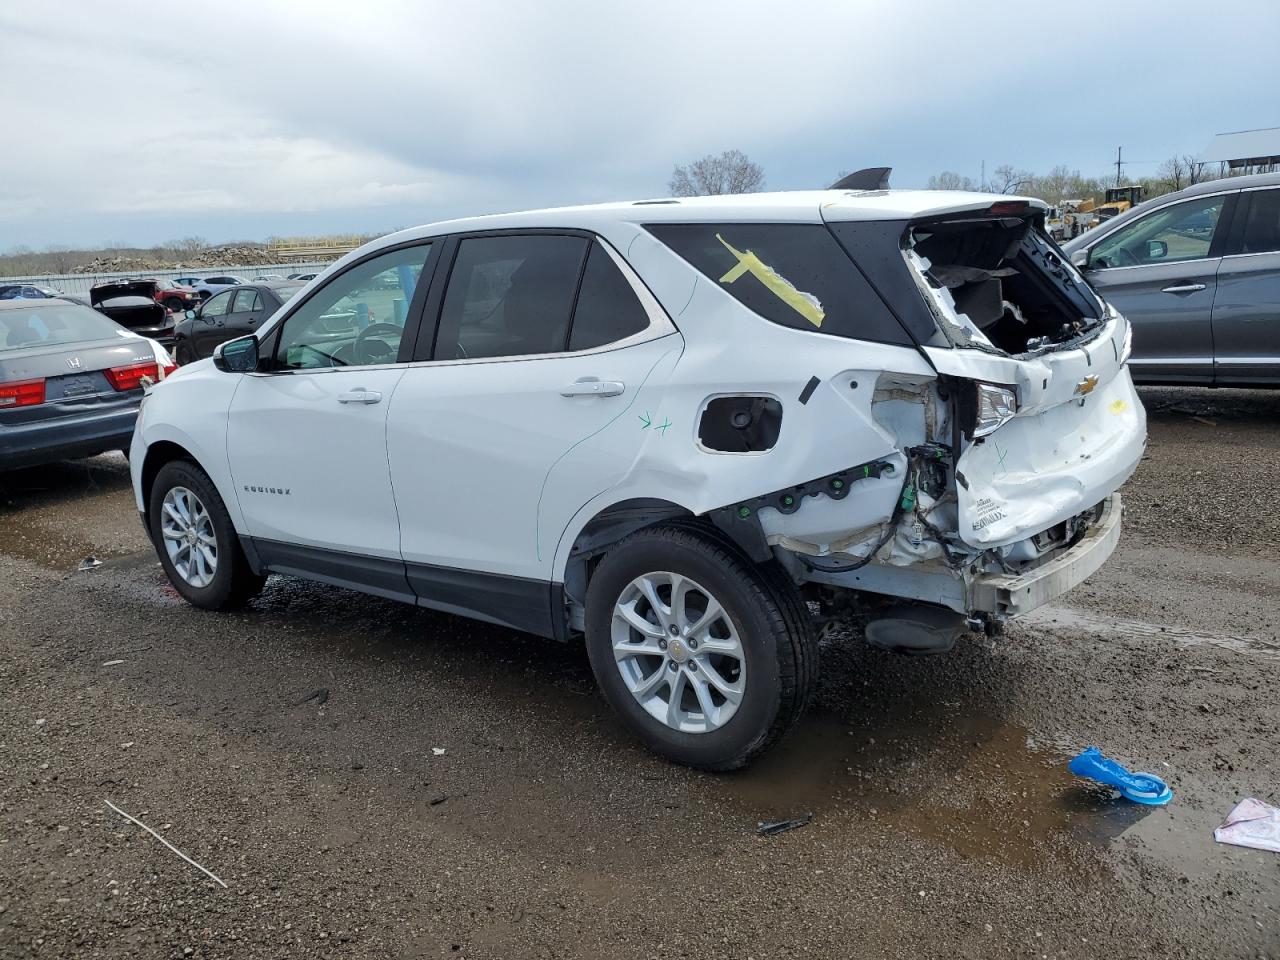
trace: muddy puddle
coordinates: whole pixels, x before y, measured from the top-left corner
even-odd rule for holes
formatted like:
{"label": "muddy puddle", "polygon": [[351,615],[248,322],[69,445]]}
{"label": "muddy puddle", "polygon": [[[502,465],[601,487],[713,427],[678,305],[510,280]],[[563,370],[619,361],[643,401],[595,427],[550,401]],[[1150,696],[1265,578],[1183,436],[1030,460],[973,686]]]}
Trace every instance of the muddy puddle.
{"label": "muddy puddle", "polygon": [[1106,845],[1151,812],[1071,777],[1065,766],[1071,754],[1058,746],[1038,742],[1022,728],[993,717],[967,716],[958,711],[930,729],[871,723],[855,727],[828,719],[807,721],[779,748],[746,771],[721,780],[716,788],[761,820],[784,819],[810,813],[841,828],[863,828],[937,843],[964,857],[987,858],[1035,871]]}
{"label": "muddy puddle", "polygon": [[127,462],[117,453],[83,461],[71,461],[0,474],[0,552],[54,570],[72,572],[88,555],[103,559],[131,554],[145,542],[132,497]]}

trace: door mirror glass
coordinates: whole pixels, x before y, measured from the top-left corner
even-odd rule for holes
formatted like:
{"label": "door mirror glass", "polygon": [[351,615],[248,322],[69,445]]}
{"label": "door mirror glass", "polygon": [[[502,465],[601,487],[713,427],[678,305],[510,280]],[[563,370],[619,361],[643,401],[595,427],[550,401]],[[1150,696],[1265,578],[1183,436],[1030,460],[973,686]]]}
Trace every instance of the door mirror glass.
{"label": "door mirror glass", "polygon": [[228,341],[215,348],[213,359],[216,368],[225,372],[245,373],[255,371],[258,366],[258,341],[253,335]]}
{"label": "door mirror glass", "polygon": [[1168,243],[1162,240],[1147,240],[1147,260],[1156,260],[1163,259],[1168,254]]}
{"label": "door mirror glass", "polygon": [[187,320],[194,320],[198,315],[197,311],[193,309],[187,309],[184,311],[184,315]]}

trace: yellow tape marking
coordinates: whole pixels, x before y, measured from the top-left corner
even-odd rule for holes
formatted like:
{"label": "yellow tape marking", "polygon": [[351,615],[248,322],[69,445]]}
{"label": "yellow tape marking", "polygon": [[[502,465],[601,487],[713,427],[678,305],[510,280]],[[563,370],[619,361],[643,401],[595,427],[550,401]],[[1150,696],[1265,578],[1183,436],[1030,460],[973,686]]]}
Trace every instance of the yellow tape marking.
{"label": "yellow tape marking", "polygon": [[751,251],[742,252],[736,249],[717,234],[717,238],[739,262],[720,278],[720,283],[733,283],[747,273],[751,273],[776,296],[815,326],[820,328],[825,315],[819,300],[811,294],[800,291],[791,283],[762,261]]}

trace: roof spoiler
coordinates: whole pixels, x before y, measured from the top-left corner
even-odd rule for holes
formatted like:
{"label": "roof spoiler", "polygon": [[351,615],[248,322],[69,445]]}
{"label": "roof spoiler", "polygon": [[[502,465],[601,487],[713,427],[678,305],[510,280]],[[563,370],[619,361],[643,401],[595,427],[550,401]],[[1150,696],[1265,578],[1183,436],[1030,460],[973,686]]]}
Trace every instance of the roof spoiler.
{"label": "roof spoiler", "polygon": [[874,167],[859,170],[843,177],[827,189],[837,190],[887,190],[889,186],[889,178],[892,168],[888,167]]}

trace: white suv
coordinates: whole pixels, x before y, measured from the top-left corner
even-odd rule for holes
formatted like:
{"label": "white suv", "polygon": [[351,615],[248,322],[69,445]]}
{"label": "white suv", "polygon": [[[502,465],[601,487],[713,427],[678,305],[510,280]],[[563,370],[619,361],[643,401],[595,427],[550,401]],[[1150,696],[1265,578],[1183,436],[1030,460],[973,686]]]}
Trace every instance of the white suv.
{"label": "white suv", "polygon": [[772,744],[800,714],[816,682],[815,622],[857,598],[869,617],[868,641],[905,652],[943,652],[967,629],[997,631],[1003,621],[1060,595],[1099,568],[1120,534],[1119,489],[1142,458],[1146,419],[1126,367],[1130,330],[1047,240],[1040,202],[970,193],[832,190],[611,204],[453,221],[404,231],[364,246],[323,272],[252,336],[224,343],[212,360],[187,365],[150,391],[138,420],[130,458],[137,504],[173,586],[195,606],[220,609],[246,602],[272,573],[300,576],[584,644],[606,699],[642,740],[671,758],[711,770],[739,766]]}

